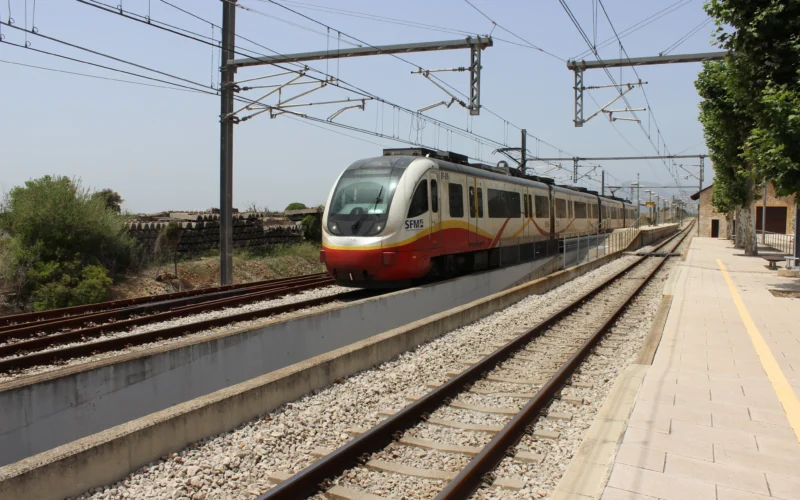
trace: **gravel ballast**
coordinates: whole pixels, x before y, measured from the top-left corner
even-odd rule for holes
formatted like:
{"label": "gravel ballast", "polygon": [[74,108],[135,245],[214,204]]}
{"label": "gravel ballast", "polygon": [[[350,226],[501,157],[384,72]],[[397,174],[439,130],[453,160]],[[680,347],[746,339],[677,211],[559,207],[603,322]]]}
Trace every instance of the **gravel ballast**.
{"label": "gravel ballast", "polygon": [[[427,382],[441,383],[449,378],[445,373],[464,369],[460,361],[477,358],[480,352],[493,350],[513,332],[530,327],[630,263],[635,258],[625,256],[541,296],[531,296],[505,309],[434,340],[373,369],[365,371],[249,422],[232,431],[197,443],[187,449],[141,468],[118,483],[86,493],[79,498],[172,498],[179,499],[253,498],[271,487],[267,477],[274,472],[297,472],[315,460],[312,451],[316,448],[336,448],[352,438],[346,431],[354,427],[367,428],[380,421],[379,411],[397,410],[408,404],[406,397],[427,393]],[[495,415],[443,407],[432,416],[439,418],[451,418],[478,424],[502,424],[506,419]],[[395,484],[378,483],[368,490],[372,493],[387,495],[406,480],[404,476],[363,470],[367,476],[391,477]],[[431,466],[443,453],[431,453],[426,450],[417,466]],[[415,479],[413,484],[430,483],[440,489],[441,481]],[[410,461],[417,451],[404,451],[400,454]]]}

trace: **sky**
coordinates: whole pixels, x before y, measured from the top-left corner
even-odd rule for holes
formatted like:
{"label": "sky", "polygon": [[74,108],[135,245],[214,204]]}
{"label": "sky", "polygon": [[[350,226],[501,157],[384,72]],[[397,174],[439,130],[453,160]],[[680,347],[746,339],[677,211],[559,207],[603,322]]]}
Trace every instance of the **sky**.
{"label": "sky", "polygon": [[[219,51],[210,46],[98,8],[96,0],[9,0],[0,9],[0,23],[12,18],[16,27],[36,28],[40,37],[0,24],[0,96],[0,189],[4,192],[30,179],[53,173],[78,178],[86,188],[117,190],[125,200],[123,208],[136,214],[172,210],[202,210],[219,206],[219,128],[220,100],[214,89],[218,87]],[[586,51],[587,45],[558,0],[471,0],[492,22],[463,0],[372,0],[277,0],[308,19],[267,0],[239,0],[236,18],[237,50],[247,54],[295,53],[344,47],[461,39],[464,32],[494,35],[494,45],[482,52],[481,115],[474,117],[457,104],[433,108],[424,115],[508,146],[519,146],[519,127],[542,141],[528,137],[528,151],[540,157],[566,157],[562,169],[539,163],[535,170],[571,184],[572,156],[624,156],[657,154],[645,131],[663,153],[656,126],[671,154],[706,153],[694,84],[700,63],[651,66],[609,70],[617,82],[648,82],[643,87],[632,90],[627,96],[632,107],[652,110],[638,113],[642,125],[629,121],[610,122],[602,113],[579,128],[573,126],[573,75],[564,62]],[[290,203],[323,204],[339,173],[357,159],[380,155],[383,148],[408,146],[393,137],[463,154],[493,165],[504,158],[493,144],[447,132],[445,127],[398,110],[393,105],[414,111],[450,97],[414,70],[459,68],[470,64],[468,50],[392,55],[313,63],[309,75],[324,79],[326,74],[385,101],[367,100],[364,109],[348,109],[334,119],[338,123],[389,136],[379,137],[284,114],[273,118],[266,112],[234,126],[234,207],[282,210]],[[669,7],[674,10],[621,40],[629,57],[655,56],[707,20],[702,0],[602,0],[617,32]],[[222,12],[221,0],[101,0],[129,15],[139,15],[219,40]],[[607,186],[631,184],[640,175],[641,186],[675,185],[666,165],[659,160],[603,162]],[[594,29],[593,0],[566,0],[590,40],[601,42],[615,35],[601,9]],[[718,51],[712,44],[713,23],[708,23],[671,54]],[[330,84],[292,102],[301,104],[363,97]],[[616,96],[615,88],[587,91],[585,117]],[[348,103],[292,108],[324,121]],[[460,93],[469,93],[469,75],[465,72],[435,73]],[[238,70],[236,82],[282,73],[281,69],[262,66]],[[599,190],[600,170],[585,162],[578,184]],[[601,69],[585,72],[585,86],[610,85],[610,79]],[[297,82],[313,82],[280,90],[284,99],[319,86],[306,77]],[[240,84],[253,86],[283,83],[297,75],[282,75]],[[620,58],[620,46],[615,40],[599,52],[603,59]],[[133,73],[125,74],[36,51],[44,51]],[[681,185],[697,186],[697,179],[679,167]],[[238,95],[257,100],[272,89],[252,89]],[[134,75],[143,75],[211,93],[194,92]],[[117,61],[45,38],[54,38],[111,56]],[[698,159],[679,160],[687,171],[698,174]],[[85,76],[126,80],[172,88],[159,88]],[[704,186],[712,181],[713,170],[706,159]],[[656,189],[661,196],[681,195],[678,189]],[[373,16],[402,20],[405,24],[375,21]],[[275,105],[277,94],[263,101]],[[620,100],[611,109],[625,107]]]}

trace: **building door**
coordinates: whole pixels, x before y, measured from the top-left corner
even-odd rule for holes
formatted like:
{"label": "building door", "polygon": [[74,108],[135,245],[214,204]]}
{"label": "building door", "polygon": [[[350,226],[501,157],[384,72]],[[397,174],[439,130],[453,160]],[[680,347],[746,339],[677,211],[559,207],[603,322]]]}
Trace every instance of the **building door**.
{"label": "building door", "polygon": [[[768,206],[766,214],[766,231],[769,232],[782,234],[786,234],[787,207],[772,207]],[[756,229],[761,232],[762,220],[763,206],[757,206],[756,215]]]}
{"label": "building door", "polygon": [[713,219],[711,222],[711,237],[714,238],[718,238],[719,236],[719,222],[721,222],[717,219]]}

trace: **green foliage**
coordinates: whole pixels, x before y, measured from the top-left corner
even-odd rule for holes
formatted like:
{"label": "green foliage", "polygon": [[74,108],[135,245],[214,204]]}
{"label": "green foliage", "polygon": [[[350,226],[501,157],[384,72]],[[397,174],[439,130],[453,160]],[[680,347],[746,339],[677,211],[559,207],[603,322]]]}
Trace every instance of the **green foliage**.
{"label": "green foliage", "polygon": [[293,202],[288,205],[285,210],[287,211],[292,210],[306,209],[308,207],[304,204],[299,202]]}
{"label": "green foliage", "polygon": [[68,263],[48,262],[38,262],[27,274],[27,279],[26,287],[32,291],[30,295],[35,310],[39,311],[49,309],[99,302],[107,300],[112,283],[107,270],[99,265],[90,265],[84,266],[78,261]]}
{"label": "green foliage", "polygon": [[713,205],[721,212],[727,212],[745,203],[747,198],[745,178],[747,171],[741,167],[742,162],[740,156],[744,149],[744,139],[749,133],[752,124],[740,102],[741,96],[737,91],[733,71],[727,59],[722,61],[706,62],[695,84],[703,100],[700,105],[700,120],[704,127],[704,134],[716,175],[712,200]]}
{"label": "green foliage", "polygon": [[317,215],[307,215],[302,219],[301,224],[303,228],[304,238],[308,241],[317,242],[321,242],[322,236],[321,217]]}
{"label": "green foliage", "polygon": [[105,200],[92,196],[76,181],[60,176],[46,176],[39,179],[27,181],[24,187],[15,187],[7,194],[4,204],[6,215],[2,220],[2,227],[19,242],[20,246],[28,252],[34,251],[36,259],[45,262],[72,262],[77,257],[87,264],[94,260],[113,271],[124,269],[130,262],[130,251],[135,242],[128,237],[123,221],[113,211],[106,208]]}
{"label": "green foliage", "polygon": [[103,201],[107,209],[111,210],[115,213],[119,215],[122,213],[122,202],[124,201],[120,194],[110,189],[106,189],[92,193],[92,199],[99,199]]}
{"label": "green foliage", "polygon": [[706,6],[706,11],[717,20],[717,41],[719,46],[731,51],[725,62],[729,71],[725,85],[737,111],[750,122],[745,133],[735,140],[740,143],[739,162],[752,167],[750,181],[763,177],[774,183],[778,193],[784,195],[800,193],[800,0],[711,0]]}
{"label": "green foliage", "polygon": [[127,233],[123,218],[118,215],[115,208],[107,204],[109,197],[83,189],[79,182],[62,176],[44,176],[14,188],[7,194],[3,202],[0,230],[6,231],[12,238],[6,249],[5,277],[17,290],[20,304],[32,303],[36,310],[82,304],[106,299],[115,273],[125,269],[130,263],[135,244]]}

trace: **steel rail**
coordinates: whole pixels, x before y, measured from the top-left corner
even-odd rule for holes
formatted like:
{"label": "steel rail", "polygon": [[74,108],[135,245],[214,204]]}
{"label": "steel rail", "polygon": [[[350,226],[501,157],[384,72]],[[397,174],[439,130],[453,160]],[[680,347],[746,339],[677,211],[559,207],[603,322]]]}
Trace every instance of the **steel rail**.
{"label": "steel rail", "polygon": [[[113,351],[128,347],[182,336],[216,327],[224,326],[234,322],[246,321],[320,305],[336,301],[348,301],[370,296],[373,292],[362,290],[354,290],[329,296],[291,303],[264,309],[204,320],[188,324],[174,326],[137,334],[115,337],[95,342],[91,342],[40,352],[0,360],[0,373],[64,361],[78,357]],[[78,341],[83,337],[79,336]]]}
{"label": "steel rail", "polygon": [[[614,311],[590,336],[547,382],[536,392],[534,396],[512,419],[445,487],[434,499],[439,500],[448,500],[467,499],[482,485],[484,476],[493,471],[508,453],[526,433],[528,428],[538,420],[542,413],[615,321],[623,314],[630,304],[665,264],[669,256],[659,256],[660,262],[625,299]],[[691,226],[688,227],[673,248],[673,252],[689,234]]]}
{"label": "steel rail", "polygon": [[[169,320],[178,317],[229,307],[234,307],[257,301],[298,292],[317,287],[316,283],[295,286],[274,288],[242,296],[211,301],[196,305],[185,306],[171,311],[142,316],[104,324],[42,336],[0,345],[0,358],[33,351],[45,349],[61,344],[91,338],[136,326]],[[1,337],[12,332],[0,333]]]}
{"label": "steel rail", "polygon": [[0,331],[17,326],[22,326],[26,324],[55,318],[59,318],[92,312],[97,312],[142,304],[147,304],[169,300],[230,290],[235,290],[260,286],[279,284],[305,278],[315,278],[327,276],[327,272],[313,274],[230,285],[203,288],[172,293],[116,300],[37,312],[22,313],[0,317]]}
{"label": "steel rail", "polygon": [[[168,319],[183,315],[238,305],[315,288],[331,284],[329,280],[323,278],[314,280],[305,280],[296,284],[289,283],[235,291],[219,292],[223,294],[234,293],[233,297],[216,298],[215,294],[166,301],[153,305],[149,304],[128,309],[115,310],[54,320],[42,325],[36,324],[0,331],[0,341],[29,338],[39,339],[56,338],[68,332],[62,332],[71,328],[76,331],[85,325],[96,325],[105,327],[103,334],[129,326],[152,322],[148,318],[157,318],[152,321]],[[7,346],[0,346],[1,350]]]}
{"label": "steel rail", "polygon": [[[483,376],[487,371],[491,370],[560,320],[571,313],[586,301],[602,291],[619,278],[633,269],[649,257],[642,256],[597,286],[483,359],[378,424],[312,464],[257,498],[260,500],[293,500],[309,497],[317,493],[327,485],[329,481],[362,462],[364,456],[368,456],[384,448],[395,440],[397,436],[422,421],[437,409]],[[678,233],[657,246],[652,251],[658,250],[680,235]]]}

